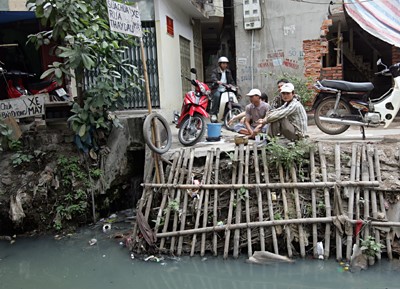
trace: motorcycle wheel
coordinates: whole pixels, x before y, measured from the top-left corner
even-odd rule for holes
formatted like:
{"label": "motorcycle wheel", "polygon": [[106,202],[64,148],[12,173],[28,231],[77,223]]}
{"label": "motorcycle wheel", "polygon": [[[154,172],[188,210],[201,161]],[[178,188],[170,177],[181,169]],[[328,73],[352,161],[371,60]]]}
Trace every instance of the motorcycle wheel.
{"label": "motorcycle wheel", "polygon": [[237,107],[233,107],[232,109],[227,111],[224,117],[224,126],[229,130],[233,131],[234,126],[239,122],[241,121],[239,120],[235,121],[235,122],[231,124],[233,125],[229,125],[229,121],[235,116],[240,114],[242,111],[242,109]]}
{"label": "motorcycle wheel", "polygon": [[334,135],[340,134],[344,132],[349,129],[350,125],[334,124],[320,121],[320,117],[333,117],[342,118],[346,116],[351,115],[351,111],[349,105],[340,99],[339,103],[336,117],[334,114],[334,108],[336,100],[337,99],[331,98],[330,99],[326,99],[320,102],[316,108],[314,116],[315,118],[315,122],[318,128],[322,131],[327,134]]}
{"label": "motorcycle wheel", "polygon": [[195,144],[201,140],[204,135],[206,128],[206,124],[205,119],[202,115],[198,114],[196,114],[191,117],[189,117],[185,118],[182,124],[179,129],[178,136],[178,138],[181,144],[185,146],[190,146]]}
{"label": "motorcycle wheel", "polygon": [[[153,151],[159,154],[166,153],[170,149],[172,142],[172,136],[170,128],[166,119],[159,114],[154,112],[147,116],[143,124],[143,133],[144,139],[149,148]],[[159,144],[156,144],[152,134],[154,133],[158,134]]]}

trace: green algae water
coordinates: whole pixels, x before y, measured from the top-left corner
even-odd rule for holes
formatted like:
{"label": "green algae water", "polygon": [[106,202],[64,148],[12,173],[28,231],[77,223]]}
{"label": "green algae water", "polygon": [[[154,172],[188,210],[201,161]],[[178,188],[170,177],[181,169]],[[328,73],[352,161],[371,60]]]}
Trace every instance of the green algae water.
{"label": "green algae water", "polygon": [[[43,237],[24,239],[19,239],[13,244],[4,241],[0,241],[0,289],[103,289],[107,288],[174,289],[182,288],[195,289],[215,288],[252,289],[270,288],[277,289],[316,288],[320,289],[327,288],[394,289],[400,288],[400,271],[396,262],[383,261],[364,271],[353,273],[346,271],[334,260],[297,260],[294,264],[278,263],[263,265],[247,264],[245,258],[224,260],[220,257],[198,257],[166,258],[157,262],[150,261],[146,262],[137,258],[132,259],[127,249],[120,245],[118,240],[113,239],[101,233],[95,234],[88,230],[64,239],[57,241],[49,237]],[[96,245],[90,246],[88,242],[92,237],[98,240]]]}

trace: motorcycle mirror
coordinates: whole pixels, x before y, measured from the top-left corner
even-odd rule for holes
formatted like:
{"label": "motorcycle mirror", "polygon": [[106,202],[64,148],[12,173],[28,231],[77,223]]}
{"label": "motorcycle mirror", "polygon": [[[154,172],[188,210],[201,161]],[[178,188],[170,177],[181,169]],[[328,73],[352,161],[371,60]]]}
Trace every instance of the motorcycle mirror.
{"label": "motorcycle mirror", "polygon": [[194,74],[197,74],[197,72],[196,68],[191,68],[190,72]]}

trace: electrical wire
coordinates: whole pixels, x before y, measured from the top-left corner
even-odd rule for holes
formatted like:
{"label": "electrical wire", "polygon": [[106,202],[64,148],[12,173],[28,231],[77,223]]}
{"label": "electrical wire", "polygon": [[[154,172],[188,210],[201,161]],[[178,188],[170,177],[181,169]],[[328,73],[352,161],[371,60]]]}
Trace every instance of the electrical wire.
{"label": "electrical wire", "polygon": [[328,5],[326,4],[333,5],[341,5],[343,4],[350,5],[367,2],[372,2],[375,0],[366,0],[358,1],[357,3],[351,2],[344,2],[346,1],[339,2],[335,2],[331,1],[328,3],[323,3],[311,1],[305,0],[291,0],[289,1],[302,3],[309,4],[313,4]]}

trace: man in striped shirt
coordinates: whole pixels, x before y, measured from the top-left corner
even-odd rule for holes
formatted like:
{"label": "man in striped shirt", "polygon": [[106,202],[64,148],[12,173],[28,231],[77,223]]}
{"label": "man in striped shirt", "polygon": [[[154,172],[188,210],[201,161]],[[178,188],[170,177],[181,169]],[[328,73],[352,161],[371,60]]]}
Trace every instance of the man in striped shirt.
{"label": "man in striped shirt", "polygon": [[304,138],[307,132],[307,115],[304,108],[298,99],[294,98],[294,86],[290,83],[285,83],[281,88],[280,92],[284,103],[282,106],[267,113],[265,118],[258,122],[263,125],[269,124],[268,135],[273,137],[281,135],[292,141],[295,141]]}

